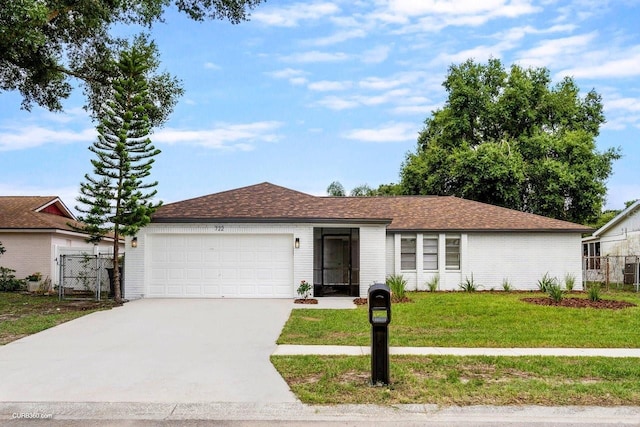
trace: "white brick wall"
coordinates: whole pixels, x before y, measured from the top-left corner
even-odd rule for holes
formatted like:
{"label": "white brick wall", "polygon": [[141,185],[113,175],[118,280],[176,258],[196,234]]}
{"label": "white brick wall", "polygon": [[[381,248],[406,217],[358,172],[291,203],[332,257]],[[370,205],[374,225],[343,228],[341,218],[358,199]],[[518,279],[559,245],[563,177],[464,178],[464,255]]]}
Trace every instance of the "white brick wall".
{"label": "white brick wall", "polygon": [[364,226],[360,228],[360,297],[367,297],[369,287],[375,283],[384,283],[385,279],[385,271],[386,255],[385,250],[386,230],[384,226]]}
{"label": "white brick wall", "polygon": [[[576,279],[576,289],[580,289],[582,281],[581,264],[581,239],[578,233],[473,233],[451,234],[439,233],[438,264],[438,271],[424,271],[422,261],[422,239],[427,233],[403,233],[407,236],[416,236],[416,270],[404,271],[400,270],[400,245],[401,233],[394,233],[387,237],[387,269],[386,274],[402,274],[407,281],[407,290],[424,290],[428,281],[437,274],[439,278],[439,290],[458,290],[460,283],[473,275],[474,281],[486,290],[493,288],[497,290],[501,289],[503,279],[508,279],[515,289],[537,289],[537,282],[546,272],[562,281],[567,273],[573,274]],[[445,270],[445,241],[448,236],[460,236],[461,270]],[[389,261],[393,256],[393,262]]]}
{"label": "white brick wall", "polygon": [[[300,238],[300,248],[294,250],[293,269],[292,297],[297,296],[296,291],[301,279],[313,284],[313,230],[317,227],[336,227],[336,224],[261,224],[253,223],[169,224],[153,223],[140,231],[137,236],[138,242],[137,248],[131,248],[129,237],[126,242],[127,256],[125,267],[125,297],[130,300],[144,297],[148,279],[146,275],[150,266],[149,252],[147,248],[148,239],[152,239],[154,234],[213,234],[217,233],[232,234],[291,234],[293,239]],[[385,228],[381,225],[360,227],[360,251],[361,257],[360,272],[361,288],[360,293],[365,295],[370,284],[376,281],[384,280],[385,255],[384,250]],[[357,224],[340,224],[341,228],[359,227]],[[222,232],[215,226],[223,226]]]}
{"label": "white brick wall", "polygon": [[556,277],[562,282],[566,274],[572,274],[576,279],[575,289],[582,289],[581,252],[581,236],[576,233],[475,233],[468,235],[468,244],[469,262],[463,274],[469,275],[473,272],[474,280],[486,289],[494,288],[501,289],[502,279],[508,279],[515,289],[532,290],[538,289],[537,282],[546,272],[552,277]]}

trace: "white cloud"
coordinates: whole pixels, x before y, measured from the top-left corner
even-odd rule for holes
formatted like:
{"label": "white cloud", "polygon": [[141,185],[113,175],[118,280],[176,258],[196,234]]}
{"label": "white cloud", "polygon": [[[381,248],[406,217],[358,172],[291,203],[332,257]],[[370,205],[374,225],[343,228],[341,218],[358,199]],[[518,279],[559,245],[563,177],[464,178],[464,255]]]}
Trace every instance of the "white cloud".
{"label": "white cloud", "polygon": [[422,105],[417,104],[415,105],[404,105],[395,107],[390,111],[394,114],[401,115],[417,115],[424,116],[425,118],[431,114],[431,112],[440,107],[437,105],[430,105],[426,104]]}
{"label": "white cloud", "polygon": [[289,27],[295,27],[299,25],[301,21],[311,21],[320,19],[337,13],[341,10],[336,4],[328,2],[317,2],[315,3],[296,3],[289,6],[279,8],[263,9],[258,10],[252,13],[251,17],[252,21],[260,22],[270,26]]}
{"label": "white cloud", "polygon": [[444,52],[438,55],[431,63],[431,65],[447,65],[453,63],[460,63],[472,58],[475,62],[485,62],[489,59],[499,57],[503,48],[498,45],[492,46],[478,46],[468,49],[453,53],[448,53]]}
{"label": "white cloud", "polygon": [[411,91],[407,88],[401,88],[399,89],[395,89],[376,95],[354,95],[343,97],[329,96],[320,100],[315,104],[317,105],[334,110],[341,110],[354,108],[364,106],[376,106],[391,103],[396,103],[401,102],[402,98],[410,95]]}
{"label": "white cloud", "polygon": [[221,68],[220,66],[214,63],[210,62],[206,62],[204,65],[204,68],[207,69],[216,70],[220,70]]}
{"label": "white cloud", "polygon": [[306,52],[302,52],[280,57],[282,60],[287,62],[304,63],[333,62],[338,62],[347,60],[349,58],[348,55],[342,52],[331,52],[311,51]]}
{"label": "white cloud", "polygon": [[86,128],[78,131],[70,129],[60,129],[48,128],[36,125],[25,125],[18,127],[10,127],[6,126],[0,127],[0,151],[6,151],[27,149],[49,144],[67,144],[81,142],[89,145],[95,140],[97,133],[94,128]]}
{"label": "white cloud", "polygon": [[[626,52],[620,52],[616,54],[617,58],[609,59],[588,64],[582,63],[578,66],[565,69],[557,74],[564,75],[569,75],[578,78],[586,78],[590,79],[605,78],[620,78],[640,76],[640,47],[636,48]],[[602,55],[597,55],[601,57],[606,55],[610,57],[611,53],[602,51]]]}
{"label": "white cloud", "polygon": [[360,103],[352,99],[336,97],[337,96],[330,96],[319,100],[316,104],[320,106],[328,108],[332,110],[337,110],[337,111],[359,107]]}
{"label": "white cloud", "polygon": [[487,14],[493,16],[503,16],[514,17],[535,12],[539,9],[533,6],[531,1],[523,0],[486,0],[482,1],[474,0],[423,0],[419,1],[411,0],[388,0],[388,10],[396,14],[404,16],[445,15],[470,15]]}
{"label": "white cloud", "polygon": [[617,130],[622,130],[631,126],[640,128],[640,98],[622,97],[616,93],[611,94],[605,94],[603,97],[603,104],[607,121],[602,127],[602,129]]}
{"label": "white cloud", "polygon": [[586,51],[589,49],[593,41],[597,36],[597,32],[590,32],[592,33],[562,38],[545,40],[541,42],[534,48],[520,52],[518,62],[522,63],[529,66],[540,67],[548,67],[558,63],[571,63],[577,55]]}
{"label": "white cloud", "polygon": [[154,143],[179,144],[185,144],[196,145],[208,148],[219,149],[231,149],[235,150],[248,151],[254,148],[253,143],[258,142],[273,142],[279,139],[277,131],[283,124],[275,121],[263,121],[259,122],[240,124],[218,124],[214,129],[200,130],[190,130],[169,128],[165,128],[154,134],[153,139]]}
{"label": "white cloud", "polygon": [[[500,18],[515,18],[535,13],[542,9],[533,5],[531,0],[487,0],[483,1],[471,0],[389,0],[384,7],[370,16],[371,19],[376,19],[382,22],[391,23],[406,24],[397,32],[401,33],[422,32],[437,32],[449,26],[480,26],[493,19]],[[413,19],[417,21],[409,23]]]}
{"label": "white cloud", "polygon": [[398,105],[391,110],[392,113],[397,114],[410,115],[408,114],[418,115],[425,117],[431,114],[431,112],[441,107],[441,104],[435,104],[428,98],[420,96],[414,96],[402,98]]}
{"label": "white cloud", "polygon": [[405,72],[397,73],[387,78],[375,77],[369,77],[365,78],[358,83],[360,88],[373,90],[387,90],[399,87],[405,85],[411,85],[426,79],[430,76],[426,72],[418,71],[414,71],[410,72]]}
{"label": "white cloud", "polygon": [[565,32],[569,33],[575,30],[578,26],[571,24],[566,24],[564,25],[556,25],[546,28],[539,29],[531,26],[512,27],[495,34],[494,38],[505,40],[515,41],[523,39],[526,35],[533,34],[533,35],[544,34],[563,33]]}
{"label": "white cloud", "polygon": [[352,86],[352,82],[348,81],[319,81],[308,84],[308,88],[311,90],[316,91],[339,91],[348,89]]}
{"label": "white cloud", "polygon": [[307,73],[303,70],[288,68],[286,68],[281,70],[265,73],[269,76],[276,79],[287,79],[291,84],[296,85],[302,85],[307,83],[306,77],[304,77]]}
{"label": "white cloud", "polygon": [[390,142],[400,142],[416,140],[420,129],[417,127],[415,123],[399,122],[392,122],[383,125],[377,128],[361,129],[356,129],[343,133],[342,137],[349,139],[367,142],[383,143]]}
{"label": "white cloud", "polygon": [[317,38],[315,39],[306,41],[306,45],[307,44],[314,46],[327,46],[332,45],[356,38],[362,38],[366,37],[367,33],[363,29],[359,28],[355,28],[351,29],[337,32],[329,36]]}
{"label": "white cloud", "polygon": [[375,64],[383,62],[387,59],[390,51],[391,51],[391,47],[382,45],[373,48],[364,52],[361,56],[362,62],[371,64]]}

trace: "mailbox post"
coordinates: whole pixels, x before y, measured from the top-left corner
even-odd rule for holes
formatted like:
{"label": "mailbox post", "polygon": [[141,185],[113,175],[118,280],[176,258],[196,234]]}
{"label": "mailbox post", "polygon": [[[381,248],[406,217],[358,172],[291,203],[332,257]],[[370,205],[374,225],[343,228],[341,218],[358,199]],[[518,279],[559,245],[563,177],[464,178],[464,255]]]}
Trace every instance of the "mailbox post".
{"label": "mailbox post", "polygon": [[373,385],[384,384],[389,384],[389,356],[388,333],[388,326],[391,320],[391,293],[389,287],[385,284],[379,283],[371,286],[368,293],[369,317],[369,321],[372,327],[371,332],[371,381]]}

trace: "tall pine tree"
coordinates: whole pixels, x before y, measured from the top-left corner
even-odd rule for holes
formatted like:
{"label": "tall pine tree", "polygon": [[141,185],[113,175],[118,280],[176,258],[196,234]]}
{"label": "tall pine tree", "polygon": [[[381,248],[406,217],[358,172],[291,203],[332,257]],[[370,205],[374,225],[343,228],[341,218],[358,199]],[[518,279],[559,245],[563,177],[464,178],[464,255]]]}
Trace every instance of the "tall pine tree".
{"label": "tall pine tree", "polygon": [[113,90],[101,113],[97,139],[89,149],[96,157],[91,160],[94,175],[86,174],[80,189],[81,194],[77,199],[82,205],[75,208],[83,215],[79,219],[86,224],[82,230],[90,235],[89,241],[97,243],[109,232],[113,235],[114,298],[119,304],[122,300],[120,281],[119,241],[122,236],[133,236],[142,227],[150,222],[150,215],[161,205],[152,201],[157,192],[154,188],[158,183],[144,180],[150,175],[154,157],[161,152],[153,146],[149,136],[152,130],[149,114],[155,107],[150,101],[148,74],[155,64],[153,46],[138,43],[121,53],[117,65],[120,76],[113,81]]}

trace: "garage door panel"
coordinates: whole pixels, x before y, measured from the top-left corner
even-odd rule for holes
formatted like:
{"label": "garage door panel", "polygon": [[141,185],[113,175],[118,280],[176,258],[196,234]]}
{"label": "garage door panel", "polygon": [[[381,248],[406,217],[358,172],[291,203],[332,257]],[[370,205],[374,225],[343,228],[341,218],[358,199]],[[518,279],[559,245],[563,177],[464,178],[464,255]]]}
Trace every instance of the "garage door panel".
{"label": "garage door panel", "polygon": [[166,297],[291,297],[293,293],[293,236],[289,235],[152,235],[149,240],[151,273],[148,288],[148,296]]}
{"label": "garage door panel", "polygon": [[186,279],[190,281],[191,281],[195,280],[200,281],[203,279],[202,274],[202,270],[198,269],[189,269],[187,270],[186,271]]}
{"label": "garage door panel", "polygon": [[202,289],[203,287],[199,285],[188,285],[186,286],[185,287],[185,294],[188,296],[198,296],[202,295]]}

